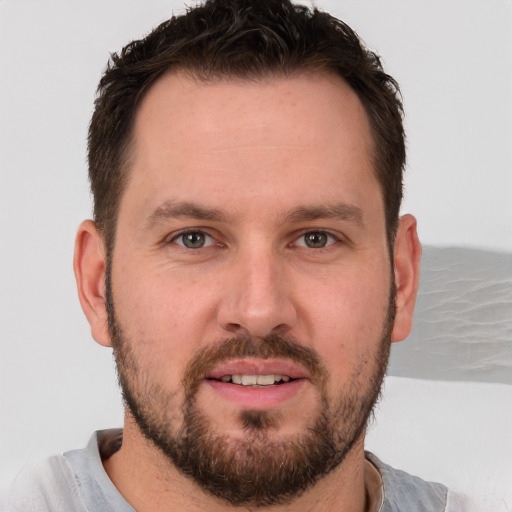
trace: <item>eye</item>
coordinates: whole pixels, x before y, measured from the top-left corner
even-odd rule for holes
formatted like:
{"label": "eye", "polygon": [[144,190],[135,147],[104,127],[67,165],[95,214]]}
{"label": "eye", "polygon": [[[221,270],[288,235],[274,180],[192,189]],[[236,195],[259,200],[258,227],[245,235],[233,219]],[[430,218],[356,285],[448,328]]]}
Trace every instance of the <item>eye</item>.
{"label": "eye", "polygon": [[295,245],[314,249],[320,249],[336,243],[337,240],[335,236],[329,233],[322,231],[310,231],[305,233],[298,238]]}
{"label": "eye", "polygon": [[178,245],[190,249],[198,249],[213,245],[215,242],[213,238],[209,235],[201,231],[191,231],[182,233],[175,237],[172,241]]}

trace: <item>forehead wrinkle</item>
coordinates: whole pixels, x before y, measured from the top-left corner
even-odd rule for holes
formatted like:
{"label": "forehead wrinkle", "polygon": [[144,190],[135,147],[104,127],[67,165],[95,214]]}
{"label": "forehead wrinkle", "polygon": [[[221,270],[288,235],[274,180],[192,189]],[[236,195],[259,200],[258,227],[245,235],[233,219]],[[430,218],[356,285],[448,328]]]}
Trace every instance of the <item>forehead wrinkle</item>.
{"label": "forehead wrinkle", "polygon": [[146,227],[150,228],[156,224],[168,220],[182,217],[200,220],[223,222],[229,222],[231,220],[225,213],[215,208],[209,208],[190,201],[179,201],[167,200],[160,204],[149,216],[146,221]]}
{"label": "forehead wrinkle", "polygon": [[[235,152],[249,150],[269,151],[276,150],[281,151],[287,149],[292,151],[303,150],[307,148],[315,148],[311,145],[301,144],[268,144],[260,143],[262,144],[240,145],[234,145],[227,147],[220,148],[216,148],[206,151],[200,152],[207,155],[212,154],[221,154],[231,152]],[[195,151],[193,152],[196,154],[199,152]]]}

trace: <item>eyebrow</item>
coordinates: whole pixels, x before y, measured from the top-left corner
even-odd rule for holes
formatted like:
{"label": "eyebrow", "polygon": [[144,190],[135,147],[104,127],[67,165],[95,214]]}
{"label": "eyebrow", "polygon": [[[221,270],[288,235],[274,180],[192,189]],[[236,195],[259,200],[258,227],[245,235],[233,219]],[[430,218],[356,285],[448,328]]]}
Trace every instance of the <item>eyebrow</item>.
{"label": "eyebrow", "polygon": [[304,206],[296,208],[290,212],[285,217],[285,222],[295,222],[316,220],[323,219],[332,219],[352,222],[358,224],[363,224],[363,213],[362,209],[354,205],[345,203],[337,203],[332,205],[312,206],[314,207]]}
{"label": "eyebrow", "polygon": [[200,220],[216,221],[221,222],[228,222],[229,220],[225,213],[217,209],[204,207],[192,202],[178,202],[169,200],[164,202],[158,206],[155,210],[147,219],[146,223],[147,227],[151,227],[161,222],[172,219],[182,217],[192,218]]}
{"label": "eyebrow", "polygon": [[[159,205],[155,210],[147,219],[146,226],[151,227],[157,224],[171,219],[183,217],[201,220],[229,223],[234,220],[224,212],[218,209],[205,207],[189,201],[181,202],[169,200]],[[326,219],[333,219],[351,222],[358,224],[363,224],[363,211],[357,206],[345,203],[337,203],[332,205],[312,206],[300,206],[286,213],[282,219],[282,223],[308,221]]]}

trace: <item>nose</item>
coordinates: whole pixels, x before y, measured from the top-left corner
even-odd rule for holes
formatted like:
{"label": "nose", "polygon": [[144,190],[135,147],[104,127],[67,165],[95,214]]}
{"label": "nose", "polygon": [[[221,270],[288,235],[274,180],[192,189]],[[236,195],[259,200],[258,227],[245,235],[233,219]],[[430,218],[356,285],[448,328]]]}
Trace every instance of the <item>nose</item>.
{"label": "nose", "polygon": [[285,270],[286,264],[269,249],[268,251],[247,251],[236,258],[236,262],[231,261],[229,276],[222,292],[222,298],[218,307],[217,316],[218,324],[223,330],[233,334],[261,337],[271,334],[285,334],[297,323],[297,309],[292,297],[292,284],[287,277]]}

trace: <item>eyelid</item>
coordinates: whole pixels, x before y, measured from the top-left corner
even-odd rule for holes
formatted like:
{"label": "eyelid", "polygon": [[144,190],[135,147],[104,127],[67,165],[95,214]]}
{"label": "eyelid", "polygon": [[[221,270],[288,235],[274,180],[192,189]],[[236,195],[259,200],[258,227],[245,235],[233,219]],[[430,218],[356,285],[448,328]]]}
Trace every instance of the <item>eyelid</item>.
{"label": "eyelid", "polygon": [[[164,243],[168,244],[172,243],[177,245],[182,248],[188,250],[196,250],[206,248],[216,244],[218,241],[203,228],[185,228],[169,235],[165,238]],[[205,245],[199,248],[195,249],[190,248],[181,243],[178,243],[178,240],[185,235],[189,234],[191,233],[200,233],[205,236]]]}
{"label": "eyelid", "polygon": [[[334,233],[330,230],[322,229],[307,228],[300,231],[294,239],[291,245],[299,247],[303,247],[314,250],[318,250],[325,249],[338,242],[343,241],[342,237],[338,234]],[[297,241],[302,240],[303,242],[303,237],[310,233],[316,233],[323,234],[332,239],[332,241],[325,246],[321,248],[316,248],[316,249],[308,247],[305,243],[299,245]]]}
{"label": "eyelid", "polygon": [[[345,242],[344,237],[339,234],[326,229],[304,228],[294,234],[293,238],[290,244],[292,246],[302,247],[315,250],[325,249],[338,242]],[[192,233],[200,233],[205,236],[206,242],[202,248],[210,247],[216,244],[223,245],[218,239],[208,232],[208,229],[201,227],[191,227],[176,231],[166,236],[162,242],[164,245],[169,244],[174,244],[186,250],[198,250],[196,249],[192,249],[177,241],[183,236]],[[298,242],[302,240],[303,242],[303,237],[310,233],[318,233],[325,234],[331,241],[324,247],[315,249],[308,247],[304,242],[300,244]]]}

